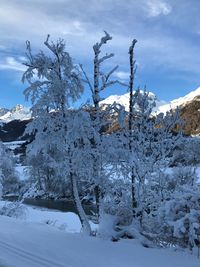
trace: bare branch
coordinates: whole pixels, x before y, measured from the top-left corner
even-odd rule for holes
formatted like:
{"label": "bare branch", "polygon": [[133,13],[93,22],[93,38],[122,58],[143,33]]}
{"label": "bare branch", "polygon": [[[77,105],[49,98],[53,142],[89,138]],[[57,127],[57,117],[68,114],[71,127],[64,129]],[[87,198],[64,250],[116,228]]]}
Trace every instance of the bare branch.
{"label": "bare branch", "polygon": [[93,47],[93,51],[94,49],[95,54],[99,54],[100,53],[100,49],[102,45],[108,43],[106,42],[112,39],[112,37],[105,31],[104,30],[105,36],[102,37],[100,43],[96,43]]}
{"label": "bare branch", "polygon": [[137,42],[137,40],[135,39],[133,39],[132,43],[129,49],[129,54],[131,54],[132,53]]}
{"label": "bare branch", "polygon": [[114,57],[114,55],[112,52],[111,54],[107,54],[98,60],[99,65],[100,64],[104,61],[112,57]]}
{"label": "bare branch", "polygon": [[106,80],[107,82],[110,77],[119,67],[117,64],[106,76]]}
{"label": "bare branch", "polygon": [[109,80],[112,74],[117,70],[119,66],[118,65],[116,66],[112,69],[111,70],[107,75],[105,75],[102,73],[101,72],[102,80],[102,85],[100,89],[100,91],[101,91],[110,86],[117,83],[123,86],[126,86],[127,88],[128,85],[118,80],[110,81]]}
{"label": "bare branch", "polygon": [[31,48],[30,41],[28,39],[26,42],[26,48],[28,51],[30,55],[31,53]]}
{"label": "bare branch", "polygon": [[50,36],[48,33],[46,41],[44,43],[54,54],[55,52],[52,47],[49,43],[49,40]]}
{"label": "bare branch", "polygon": [[26,54],[27,58],[31,61],[29,62],[33,62],[33,58],[31,50],[31,46],[30,41],[27,40],[26,43],[26,50],[27,50]]}
{"label": "bare branch", "polygon": [[119,84],[123,86],[128,86],[128,85],[124,83],[119,81],[120,80],[112,80],[112,81],[105,83],[107,84],[102,85],[102,88],[101,86],[100,91],[104,90],[106,88],[111,86],[115,84]]}
{"label": "bare branch", "polygon": [[102,81],[102,85],[100,89],[100,91],[101,91],[106,88],[106,84],[107,84],[110,77],[113,73],[118,67],[118,65],[116,66],[106,75],[103,73],[102,72],[100,73]]}
{"label": "bare branch", "polygon": [[93,93],[93,88],[91,83],[84,69],[82,64],[79,64],[80,67],[82,72],[83,72],[84,78],[85,76],[85,81],[88,85],[92,93]]}
{"label": "bare branch", "polygon": [[105,36],[101,38],[101,41],[99,45],[100,47],[104,44],[106,44],[108,40],[112,40],[112,37],[105,31],[104,30]]}

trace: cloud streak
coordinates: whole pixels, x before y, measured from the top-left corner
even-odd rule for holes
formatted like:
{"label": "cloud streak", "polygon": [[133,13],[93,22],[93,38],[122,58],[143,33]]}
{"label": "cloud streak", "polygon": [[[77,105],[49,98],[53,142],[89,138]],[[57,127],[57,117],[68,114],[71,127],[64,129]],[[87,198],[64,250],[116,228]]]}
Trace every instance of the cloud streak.
{"label": "cloud streak", "polygon": [[24,67],[26,66],[23,66],[22,62],[17,60],[13,57],[8,57],[4,58],[4,59],[0,61],[0,70],[12,70],[20,72],[24,72],[26,68]]}

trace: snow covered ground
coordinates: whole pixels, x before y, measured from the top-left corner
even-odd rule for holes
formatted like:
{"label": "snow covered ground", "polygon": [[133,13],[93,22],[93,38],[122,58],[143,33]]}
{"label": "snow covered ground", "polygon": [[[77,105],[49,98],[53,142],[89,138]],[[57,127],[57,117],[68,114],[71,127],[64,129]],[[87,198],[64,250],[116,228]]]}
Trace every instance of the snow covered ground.
{"label": "snow covered ground", "polygon": [[[184,252],[177,252],[167,249],[155,249],[145,248],[138,244],[136,240],[122,240],[119,242],[111,242],[110,240],[94,237],[88,237],[79,232],[81,228],[77,215],[71,213],[67,213],[35,208],[24,205],[26,208],[25,216],[21,219],[17,219],[4,216],[0,216],[0,266],[17,267],[195,267],[200,266],[200,260],[195,257]],[[0,202],[1,206],[6,203]]]}
{"label": "snow covered ground", "polygon": [[21,164],[17,164],[15,167],[15,171],[16,170],[19,177],[21,181],[27,180],[29,176],[28,175],[28,167],[26,166],[22,166]]}
{"label": "snow covered ground", "polygon": [[48,225],[27,222],[3,216],[0,216],[0,262],[6,266],[15,267],[101,267],[185,267],[200,267],[200,260],[192,256],[185,253],[176,252],[164,249],[154,249],[144,248],[135,241],[131,240],[125,240],[115,243],[108,240],[97,238],[84,236],[83,234],[67,233]]}
{"label": "snow covered ground", "polygon": [[[69,212],[63,212],[55,210],[52,210],[44,208],[31,206],[25,204],[21,204],[20,207],[21,214],[19,217],[20,219],[25,221],[27,222],[31,222],[51,225],[59,229],[64,230],[70,233],[80,233],[81,229],[81,225],[78,217],[75,213]],[[6,205],[10,205],[9,204],[13,205],[13,203],[8,201],[0,201],[0,208],[1,208]]]}

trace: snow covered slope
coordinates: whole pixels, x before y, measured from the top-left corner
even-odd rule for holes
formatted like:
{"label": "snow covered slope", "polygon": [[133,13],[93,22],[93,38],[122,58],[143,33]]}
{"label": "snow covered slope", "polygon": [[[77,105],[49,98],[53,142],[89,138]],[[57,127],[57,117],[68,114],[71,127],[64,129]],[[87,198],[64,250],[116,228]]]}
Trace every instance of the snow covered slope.
{"label": "snow covered slope", "polygon": [[[114,103],[115,102],[125,107],[125,110],[128,111],[129,107],[129,93],[127,93],[123,95],[112,95],[102,101],[101,100],[101,105],[109,105]],[[150,101],[154,101],[156,102],[156,106],[154,110],[154,112],[158,112],[156,111],[159,110],[161,106],[165,105],[166,103],[165,101],[159,100],[156,97],[154,93],[149,92],[149,97]]]}
{"label": "snow covered slope", "polygon": [[0,117],[6,114],[9,110],[9,109],[4,108],[0,108]]}
{"label": "snow covered slope", "polygon": [[159,110],[160,112],[167,113],[165,112],[171,109],[176,109],[177,107],[184,106],[188,104],[192,101],[198,97],[200,98],[200,88],[199,86],[196,90],[192,91],[188,94],[183,97],[181,97],[177,99],[171,101],[170,103],[160,106],[158,110]]}
{"label": "snow covered slope", "polygon": [[[200,87],[195,90],[184,96],[177,99],[173,100],[168,103],[162,100],[158,100],[154,94],[150,92],[149,94],[149,98],[153,100],[151,101],[155,100],[156,104],[156,106],[154,110],[155,113],[161,113],[161,112],[165,113],[171,109],[175,109],[178,107],[183,106],[189,103],[195,98],[199,97],[200,99]],[[107,105],[112,104],[115,102],[124,106],[126,111],[128,111],[129,105],[129,93],[127,93],[123,95],[112,95],[102,101],[101,102],[102,105]]]}
{"label": "snow covered slope", "polygon": [[113,242],[95,237],[89,237],[76,233],[67,233],[52,226],[36,223],[30,223],[7,217],[0,216],[0,266],[17,267],[103,267],[176,267],[199,267],[199,259],[186,253],[177,252],[167,249],[152,249],[143,247],[133,240],[122,240],[119,242]]}
{"label": "snow covered slope", "polygon": [[[14,120],[27,120],[31,118],[31,114],[30,109],[25,107],[21,105],[16,105],[15,107],[9,110],[6,110],[6,113],[5,111],[0,114],[0,122],[7,123]],[[3,110],[2,108],[1,110]],[[1,115],[2,114],[4,115]]]}

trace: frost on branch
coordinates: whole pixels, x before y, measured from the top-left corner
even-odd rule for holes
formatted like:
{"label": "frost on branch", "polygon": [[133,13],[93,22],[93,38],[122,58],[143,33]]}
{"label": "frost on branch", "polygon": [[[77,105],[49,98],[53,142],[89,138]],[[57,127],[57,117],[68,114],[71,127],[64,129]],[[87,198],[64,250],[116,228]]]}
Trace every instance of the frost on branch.
{"label": "frost on branch", "polygon": [[44,43],[49,51],[48,55],[41,51],[33,56],[30,43],[31,42],[27,41],[26,51],[27,49],[26,55],[27,61],[23,64],[28,68],[23,75],[22,80],[24,82],[26,81],[29,85],[24,92],[24,94],[27,100],[31,100],[32,104],[33,104],[32,109],[34,116],[41,112],[53,110],[61,110],[69,106],[78,99],[83,91],[83,87],[80,80],[79,75],[79,70],[73,63],[69,53],[65,51],[65,42],[61,39],[54,43],[49,41],[49,35]]}

